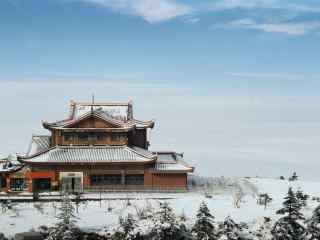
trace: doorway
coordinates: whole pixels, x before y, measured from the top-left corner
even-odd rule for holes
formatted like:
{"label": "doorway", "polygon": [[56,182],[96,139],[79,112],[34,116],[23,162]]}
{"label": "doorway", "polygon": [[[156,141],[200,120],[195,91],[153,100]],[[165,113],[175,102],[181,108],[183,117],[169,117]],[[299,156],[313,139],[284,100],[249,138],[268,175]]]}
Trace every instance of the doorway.
{"label": "doorway", "polygon": [[60,175],[60,190],[64,192],[77,193],[82,192],[83,190],[83,185],[82,187],[83,179],[83,173],[77,172],[61,172]]}

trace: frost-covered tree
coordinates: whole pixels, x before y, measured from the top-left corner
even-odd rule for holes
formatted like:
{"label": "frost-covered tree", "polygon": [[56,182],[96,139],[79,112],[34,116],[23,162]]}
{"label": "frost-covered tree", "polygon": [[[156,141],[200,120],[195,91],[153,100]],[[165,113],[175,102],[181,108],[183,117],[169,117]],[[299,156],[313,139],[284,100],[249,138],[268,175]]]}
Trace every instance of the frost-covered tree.
{"label": "frost-covered tree", "polygon": [[284,217],[280,218],[275,224],[271,232],[274,240],[300,240],[305,239],[306,232],[304,226],[300,223],[305,220],[305,219],[302,213],[300,212],[301,208],[301,202],[297,199],[296,195],[290,187],[284,202],[283,203],[283,208],[277,211],[277,215],[278,214],[284,215]]}
{"label": "frost-covered tree", "polygon": [[297,181],[298,179],[298,177],[295,171],[291,177],[289,177],[289,181]]}
{"label": "frost-covered tree", "polygon": [[316,240],[320,239],[320,204],[319,206],[315,208],[311,217],[311,218],[306,221],[307,225],[307,235],[308,235],[307,239],[312,240]]}
{"label": "frost-covered tree", "polygon": [[214,217],[210,212],[210,211],[205,202],[202,202],[196,216],[196,221],[192,229],[192,232],[195,236],[197,240],[211,240],[216,239],[215,229],[214,224]]}
{"label": "frost-covered tree", "polygon": [[164,239],[169,240],[178,239],[178,238],[180,227],[175,215],[172,209],[167,202],[165,202],[160,204],[160,209],[156,214],[153,219],[154,223],[154,227],[151,231],[152,239],[158,240],[162,240]]}
{"label": "frost-covered tree", "polygon": [[303,207],[307,206],[307,201],[309,197],[306,193],[305,195],[304,192],[300,189],[296,192],[296,196],[297,198],[300,202]]}
{"label": "frost-covered tree", "polygon": [[250,239],[255,240],[270,240],[272,239],[271,232],[272,226],[271,219],[268,217],[264,217],[262,222],[261,222],[258,224],[256,229],[252,232],[251,231],[252,238]]}
{"label": "frost-covered tree", "polygon": [[218,237],[217,239],[220,240],[240,240],[241,238],[241,230],[242,230],[239,224],[235,223],[234,220],[232,220],[230,216],[229,216],[225,218],[225,220],[221,223],[219,224]]}
{"label": "frost-covered tree", "polygon": [[120,229],[115,233],[115,239],[126,239],[128,240],[135,239],[135,235],[134,230],[137,225],[136,226],[136,221],[131,214],[128,214],[126,218],[120,218],[119,221],[120,225]]}
{"label": "frost-covered tree", "polygon": [[72,240],[77,239],[79,231],[75,224],[76,222],[75,210],[70,197],[68,194],[66,194],[62,196],[60,209],[59,207],[59,211],[56,217],[58,221],[55,225],[55,226],[50,229],[49,234],[47,238],[47,240]]}

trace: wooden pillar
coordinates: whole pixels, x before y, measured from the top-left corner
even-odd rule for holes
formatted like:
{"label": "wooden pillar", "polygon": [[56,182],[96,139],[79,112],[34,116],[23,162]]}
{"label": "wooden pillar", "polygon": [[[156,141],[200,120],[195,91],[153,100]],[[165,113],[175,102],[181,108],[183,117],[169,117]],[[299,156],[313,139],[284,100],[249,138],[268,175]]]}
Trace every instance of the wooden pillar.
{"label": "wooden pillar", "polygon": [[151,172],[147,170],[145,170],[144,175],[144,186],[148,188],[152,188],[153,186],[153,176]]}
{"label": "wooden pillar", "polygon": [[125,185],[125,171],[123,170],[121,170],[121,185]]}

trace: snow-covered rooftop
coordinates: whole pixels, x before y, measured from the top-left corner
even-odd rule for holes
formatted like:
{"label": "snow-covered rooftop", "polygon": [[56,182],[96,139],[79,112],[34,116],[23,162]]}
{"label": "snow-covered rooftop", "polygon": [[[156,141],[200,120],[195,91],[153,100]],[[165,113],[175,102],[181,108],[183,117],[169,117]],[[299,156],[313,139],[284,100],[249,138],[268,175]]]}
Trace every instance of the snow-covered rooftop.
{"label": "snow-covered rooftop", "polygon": [[21,159],[27,162],[40,163],[91,163],[126,162],[149,162],[155,160],[155,155],[145,154],[141,152],[135,150],[126,146],[57,146],[47,151],[31,156],[21,157]]}
{"label": "snow-covered rooftop", "polygon": [[57,128],[66,127],[71,125],[77,122],[93,115],[106,121],[114,124],[117,126],[125,128],[134,128],[132,127],[141,128],[146,128],[155,126],[153,121],[141,121],[133,118],[133,107],[131,102],[127,103],[78,103],[72,101],[70,107],[70,114],[68,118],[63,120],[57,121],[51,123],[47,122],[43,122],[45,127],[50,127]]}
{"label": "snow-covered rooftop", "polygon": [[157,161],[154,168],[155,171],[182,171],[193,172],[193,168],[187,165],[183,160],[183,154],[178,153],[174,152],[155,152],[153,153],[157,154]]}
{"label": "snow-covered rooftop", "polygon": [[33,155],[39,152],[41,152],[49,148],[50,146],[51,137],[46,135],[34,135],[33,137],[32,135],[32,140],[31,140],[27,154],[28,155]]}
{"label": "snow-covered rooftop", "polygon": [[6,158],[2,159],[1,158],[0,165],[0,173],[9,172],[17,171],[18,170],[22,168],[24,166],[19,162],[17,160],[17,156],[12,154],[9,154]]}
{"label": "snow-covered rooftop", "polygon": [[74,103],[73,116],[73,118],[77,118],[89,112],[93,111],[97,111],[102,112],[108,116],[109,116],[115,119],[120,120],[125,122],[131,119],[132,119],[132,117],[130,113],[130,105],[129,103],[121,104],[109,104],[103,103],[99,104],[97,103],[93,104],[87,103]]}

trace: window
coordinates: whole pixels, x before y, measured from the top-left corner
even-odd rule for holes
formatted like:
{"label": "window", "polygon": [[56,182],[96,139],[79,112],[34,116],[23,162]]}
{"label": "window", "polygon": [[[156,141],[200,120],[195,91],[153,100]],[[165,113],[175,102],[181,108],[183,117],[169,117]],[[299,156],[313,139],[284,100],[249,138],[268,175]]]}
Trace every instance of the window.
{"label": "window", "polygon": [[86,133],[80,133],[78,136],[79,140],[82,141],[88,141],[88,134]]}
{"label": "window", "polygon": [[49,178],[42,178],[38,179],[34,179],[33,182],[33,191],[50,191],[51,187],[51,179]]}
{"label": "window", "polygon": [[115,133],[111,134],[111,140],[114,141],[119,141],[123,140],[123,138],[127,135],[125,135],[122,133]]}
{"label": "window", "polygon": [[96,137],[97,139],[97,141],[101,141],[105,140],[106,135],[104,134],[106,133],[97,133]]}
{"label": "window", "polygon": [[70,133],[63,133],[64,139],[64,141],[72,141],[73,139],[73,135]]}
{"label": "window", "polygon": [[0,176],[0,188],[5,188],[6,186],[6,178],[4,176]]}
{"label": "window", "polygon": [[14,191],[23,191],[25,186],[25,182],[23,178],[11,178],[10,181],[10,189]]}
{"label": "window", "polygon": [[144,185],[144,175],[127,175],[125,181],[126,185]]}
{"label": "window", "polygon": [[94,186],[112,185],[120,185],[121,183],[121,175],[91,175],[90,179],[91,181],[91,185]]}
{"label": "window", "polygon": [[111,136],[111,140],[114,141],[119,141],[120,140],[120,136],[117,134],[112,134]]}

